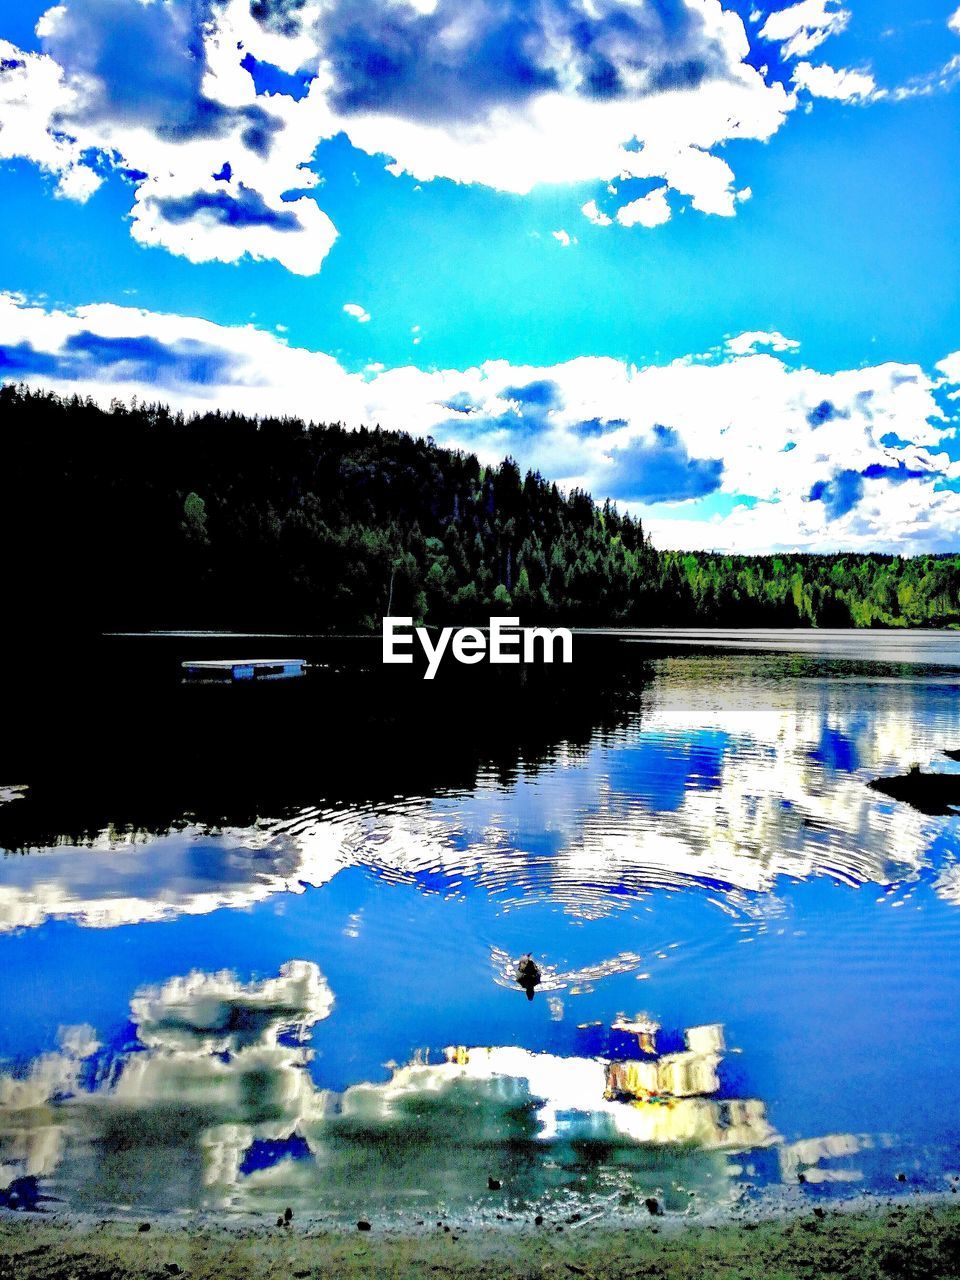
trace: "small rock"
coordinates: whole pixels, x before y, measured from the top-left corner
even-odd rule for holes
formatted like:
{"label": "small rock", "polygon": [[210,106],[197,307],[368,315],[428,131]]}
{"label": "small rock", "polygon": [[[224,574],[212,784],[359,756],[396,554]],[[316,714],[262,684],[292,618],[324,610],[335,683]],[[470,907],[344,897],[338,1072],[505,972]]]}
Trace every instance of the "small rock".
{"label": "small rock", "polygon": [[362,1219],[357,1222],[357,1229],[361,1231],[371,1231],[371,1222]]}
{"label": "small rock", "polygon": [[815,1207],[813,1211],[815,1217],[819,1219],[825,1218],[826,1214],[824,1209],[820,1207]]}
{"label": "small rock", "polygon": [[896,1180],[899,1182],[905,1182],[907,1179],[905,1172],[898,1172],[896,1175]]}
{"label": "small rock", "polygon": [[501,1181],[488,1175],[488,1189],[492,1191],[500,1190],[502,1185]]}
{"label": "small rock", "polygon": [[807,1182],[807,1176],[801,1172],[797,1175],[799,1183],[804,1184]]}
{"label": "small rock", "polygon": [[292,1219],[293,1215],[292,1209],[289,1206],[285,1208],[283,1216],[286,1223],[290,1223]]}
{"label": "small rock", "polygon": [[182,1270],[180,1266],[172,1261],[165,1264],[165,1270],[169,1275],[173,1276],[181,1274]]}
{"label": "small rock", "polygon": [[534,1219],[534,1223],[537,1227],[543,1225],[544,1219],[543,1214],[537,1214]]}
{"label": "small rock", "polygon": [[151,1228],[151,1223],[145,1222],[138,1225],[138,1232],[148,1232]]}
{"label": "small rock", "polygon": [[282,1216],[278,1216],[276,1223],[277,1227],[282,1227],[285,1225]]}
{"label": "small rock", "polygon": [[644,1202],[649,1213],[654,1216],[658,1216],[662,1215],[663,1211],[660,1205],[659,1200],[655,1197],[647,1197]]}

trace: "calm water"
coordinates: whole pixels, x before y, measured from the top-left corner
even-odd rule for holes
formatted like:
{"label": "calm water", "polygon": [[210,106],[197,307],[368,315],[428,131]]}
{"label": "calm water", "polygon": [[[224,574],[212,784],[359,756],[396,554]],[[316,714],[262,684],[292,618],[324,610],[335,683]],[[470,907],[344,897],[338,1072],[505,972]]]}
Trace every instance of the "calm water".
{"label": "calm water", "polygon": [[[888,637],[862,633],[771,653],[724,651],[702,636],[578,640],[576,672],[458,674],[429,688],[379,669],[368,645],[327,646],[308,680],[252,689],[181,687],[176,672],[192,642],[119,640],[105,654],[42,664],[17,676],[0,786],[0,1200],[19,1208],[62,1205],[99,1211],[222,1210],[398,1221],[469,1215],[620,1216],[655,1195],[668,1212],[708,1213],[744,1202],[948,1189],[960,1166],[960,825],[876,793],[866,783],[910,768],[960,771],[942,751],[960,747],[960,636]],[[533,952],[545,979],[530,1003],[512,980],[518,956]],[[646,1034],[612,1025],[639,1016]]]}

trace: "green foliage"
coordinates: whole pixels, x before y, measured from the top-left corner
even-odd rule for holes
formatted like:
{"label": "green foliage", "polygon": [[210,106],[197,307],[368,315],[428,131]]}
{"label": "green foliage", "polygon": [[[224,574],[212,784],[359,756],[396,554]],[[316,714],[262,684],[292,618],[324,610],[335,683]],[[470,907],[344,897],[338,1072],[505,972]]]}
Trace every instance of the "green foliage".
{"label": "green foliage", "polygon": [[907,627],[955,627],[960,625],[960,555],[902,557],[874,554],[739,556],[667,552],[659,554],[661,598],[670,621],[729,627]]}
{"label": "green foliage", "polygon": [[577,489],[566,496],[536,473],[523,476],[511,458],[494,467],[403,433],[215,413],[186,418],[162,406],[97,406],[8,386],[0,388],[0,518],[6,548],[16,548],[5,572],[5,598],[18,625],[63,620],[96,628],[175,627],[370,629],[388,612],[440,624],[484,621],[493,613],[517,612],[524,621],[579,625],[858,626],[954,626],[960,624],[960,556],[782,555],[771,558],[655,551],[637,520]]}
{"label": "green foliage", "polygon": [[183,523],[182,528],[187,539],[201,545],[206,545],[208,541],[206,507],[202,498],[191,490],[183,501]]}

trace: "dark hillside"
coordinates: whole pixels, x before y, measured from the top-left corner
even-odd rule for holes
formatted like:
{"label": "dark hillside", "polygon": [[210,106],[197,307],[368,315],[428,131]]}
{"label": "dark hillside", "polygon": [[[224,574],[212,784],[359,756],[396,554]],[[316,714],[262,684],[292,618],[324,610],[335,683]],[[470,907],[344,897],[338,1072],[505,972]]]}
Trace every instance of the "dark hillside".
{"label": "dark hillside", "polygon": [[22,631],[60,626],[67,629],[217,628],[314,631],[376,628],[386,612],[444,624],[485,619],[492,613],[518,612],[525,621],[553,620],[570,625],[711,624],[745,626],[955,625],[960,617],[960,556],[898,558],[874,555],[744,557],[655,551],[638,521],[578,490],[566,494],[537,474],[522,475],[512,459],[486,469],[476,458],[403,433],[213,413],[187,418],[161,406],[99,407],[7,385],[0,390],[0,500],[7,614]]}

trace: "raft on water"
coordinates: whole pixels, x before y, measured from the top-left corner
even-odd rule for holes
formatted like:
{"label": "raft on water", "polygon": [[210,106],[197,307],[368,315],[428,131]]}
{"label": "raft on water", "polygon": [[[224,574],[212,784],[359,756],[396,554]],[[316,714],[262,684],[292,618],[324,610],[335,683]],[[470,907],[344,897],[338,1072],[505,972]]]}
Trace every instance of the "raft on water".
{"label": "raft on water", "polygon": [[182,662],[184,679],[192,681],[224,683],[286,679],[302,677],[306,672],[307,662],[304,658],[272,659],[241,659],[195,660]]}

